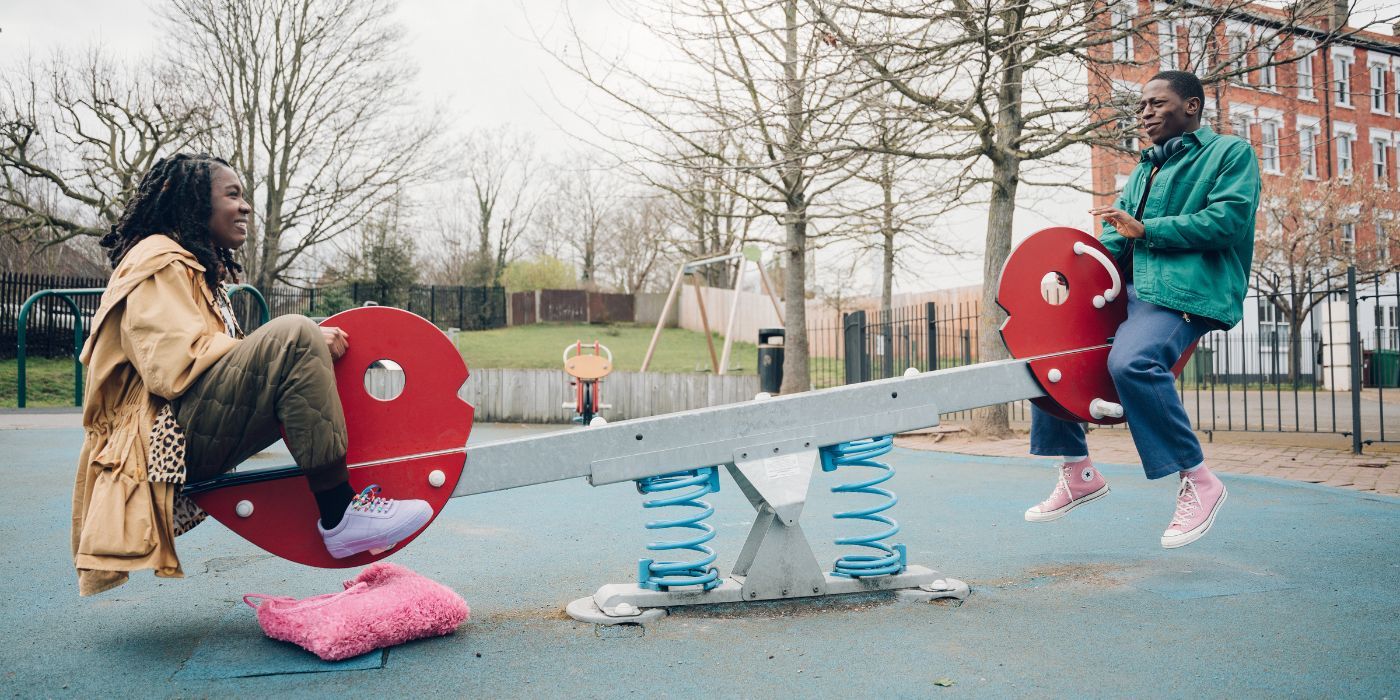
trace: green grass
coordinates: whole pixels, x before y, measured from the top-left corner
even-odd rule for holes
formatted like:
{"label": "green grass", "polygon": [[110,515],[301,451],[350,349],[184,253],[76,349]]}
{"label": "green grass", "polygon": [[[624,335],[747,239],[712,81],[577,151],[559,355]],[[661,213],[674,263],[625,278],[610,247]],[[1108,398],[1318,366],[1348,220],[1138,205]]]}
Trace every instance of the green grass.
{"label": "green grass", "polygon": [[[26,363],[27,386],[26,391],[27,407],[49,407],[72,406],[74,381],[72,360],[68,358],[57,359],[27,358]],[[17,408],[18,392],[18,363],[16,359],[0,360],[0,408]]]}
{"label": "green grass", "polygon": [[[612,350],[615,370],[636,372],[641,367],[654,327],[629,325],[551,324],[531,324],[491,330],[458,333],[457,342],[469,368],[530,368],[561,369],[564,346],[581,340],[586,344],[595,340]],[[669,328],[662,331],[649,371],[676,373],[711,372],[711,361],[703,333]],[[756,374],[756,344],[736,341],[732,347],[728,374]],[[716,358],[722,355],[724,338],[717,332],[712,334]]]}

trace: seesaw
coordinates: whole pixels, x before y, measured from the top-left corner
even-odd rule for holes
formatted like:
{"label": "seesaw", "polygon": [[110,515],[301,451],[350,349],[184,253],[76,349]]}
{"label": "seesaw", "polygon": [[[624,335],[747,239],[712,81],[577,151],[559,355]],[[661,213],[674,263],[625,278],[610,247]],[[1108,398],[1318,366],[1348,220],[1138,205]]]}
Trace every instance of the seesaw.
{"label": "seesaw", "polygon": [[[1000,332],[1013,359],[921,373],[911,369],[905,376],[468,447],[473,409],[456,394],[469,374],[458,350],[435,326],[408,312],[386,307],[357,308],[332,316],[324,324],[343,327],[355,341],[335,367],[347,423],[352,486],[357,490],[375,482],[396,498],[424,498],[438,515],[448,499],[579,477],[595,486],[631,482],[651,499],[644,508],[677,508],[684,515],[647,524],[648,529],[681,531],[686,539],[647,544],[658,557],[640,560],[637,582],[609,584],[567,606],[574,618],[603,623],[634,622],[660,615],[671,606],[758,601],[887,590],[918,598],[966,597],[967,585],[932,569],[907,562],[905,546],[889,542],[900,530],[887,512],[898,500],[884,485],[894,471],[875,459],[891,449],[893,434],[937,425],[941,414],[1027,399],[1063,418],[1099,424],[1121,423],[1123,413],[1106,366],[1113,333],[1126,316],[1126,299],[1118,271],[1099,242],[1083,231],[1063,227],[1041,230],[1017,246],[1003,268],[996,300],[1010,315]],[[299,469],[293,467],[227,475],[185,488],[203,509],[241,536],[277,556],[313,567],[359,567],[400,550],[423,530],[386,552],[333,560],[306,516],[316,507]],[[832,490],[880,497],[878,504],[835,514],[835,518],[872,524],[877,531],[836,540],[858,549],[825,571],[814,555],[799,521],[815,471],[867,469],[860,478]],[[722,465],[758,513],[745,543],[726,577],[714,566],[712,508],[701,498],[718,490]],[[365,391],[363,373],[374,361],[397,361],[406,376],[403,393],[382,402]]]}

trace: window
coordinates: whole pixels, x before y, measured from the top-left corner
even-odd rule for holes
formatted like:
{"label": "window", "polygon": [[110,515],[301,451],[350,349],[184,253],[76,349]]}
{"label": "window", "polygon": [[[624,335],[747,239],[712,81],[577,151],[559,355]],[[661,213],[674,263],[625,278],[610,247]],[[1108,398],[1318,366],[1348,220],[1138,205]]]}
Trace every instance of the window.
{"label": "window", "polygon": [[1351,89],[1350,70],[1352,62],[1349,58],[1342,56],[1334,56],[1335,74],[1336,105],[1351,106]]}
{"label": "window", "polygon": [[1304,176],[1308,178],[1317,178],[1317,160],[1316,151],[1318,130],[1314,127],[1307,126],[1299,128],[1299,151],[1301,168]]}
{"label": "window", "polygon": [[1261,158],[1263,170],[1275,173],[1280,172],[1279,163],[1279,143],[1278,139],[1280,127],[1278,122],[1271,120],[1261,121]]}
{"label": "window", "polygon": [[1376,185],[1384,187],[1389,185],[1388,149],[1386,140],[1380,139],[1374,139],[1372,142],[1372,151],[1373,173]]}
{"label": "window", "polygon": [[1228,70],[1232,73],[1238,73],[1230,78],[1233,81],[1246,86],[1249,81],[1245,56],[1247,49],[1247,37],[1241,33],[1230,33],[1228,37],[1229,65]]}
{"label": "window", "polygon": [[1232,117],[1231,122],[1231,128],[1232,134],[1248,142],[1250,138],[1249,119],[1247,115],[1240,114]]}
{"label": "window", "polygon": [[1380,215],[1374,217],[1375,240],[1376,252],[1378,260],[1382,263],[1387,263],[1390,257],[1389,252],[1390,243],[1389,238],[1389,233],[1386,225],[1386,221]]}
{"label": "window", "polygon": [[1123,118],[1118,120],[1117,124],[1121,134],[1121,140],[1120,144],[1123,149],[1130,151],[1136,151],[1140,150],[1138,143],[1135,120],[1131,118]]}
{"label": "window", "polygon": [[1158,43],[1159,61],[1161,70],[1178,70],[1177,41],[1174,24],[1169,21],[1159,21],[1158,26]]}
{"label": "window", "polygon": [[1289,342],[1289,329],[1286,315],[1279,310],[1269,299],[1261,296],[1258,300],[1259,333],[1263,352],[1272,352],[1286,353]]}
{"label": "window", "polygon": [[1188,58],[1192,65],[1192,70],[1200,77],[1204,77],[1207,73],[1209,68],[1208,55],[1208,28],[1201,25],[1191,25],[1188,30]]}
{"label": "window", "polygon": [[1355,232],[1355,223],[1351,222],[1341,223],[1341,240],[1344,250],[1349,254],[1354,251],[1356,239]]}
{"label": "window", "polygon": [[1349,179],[1352,174],[1352,144],[1353,136],[1346,133],[1340,133],[1336,135],[1338,176],[1344,179]]}
{"label": "window", "polygon": [[1374,307],[1374,315],[1376,330],[1377,349],[1388,350],[1400,349],[1400,324],[1396,324],[1400,319],[1400,310],[1395,306],[1384,306],[1379,303]]}
{"label": "window", "polygon": [[1370,69],[1371,111],[1383,113],[1386,111],[1385,88],[1385,79],[1386,67],[1381,64],[1371,64]]}
{"label": "window", "polygon": [[[1297,69],[1297,79],[1299,95],[1299,99],[1315,100],[1313,70],[1313,56],[1309,54],[1302,58],[1296,63]],[[1302,53],[1304,49],[1300,47],[1298,52]],[[1311,51],[1311,47],[1307,47],[1307,51]]]}
{"label": "window", "polygon": [[1134,57],[1133,49],[1132,18],[1128,1],[1120,1],[1114,5],[1111,14],[1111,20],[1115,34],[1123,33],[1113,41],[1113,56],[1115,60],[1124,61],[1132,61]]}
{"label": "window", "polygon": [[1259,78],[1258,82],[1260,89],[1270,91],[1277,91],[1277,66],[1273,65],[1277,46],[1272,42],[1264,42],[1258,48],[1258,70]]}

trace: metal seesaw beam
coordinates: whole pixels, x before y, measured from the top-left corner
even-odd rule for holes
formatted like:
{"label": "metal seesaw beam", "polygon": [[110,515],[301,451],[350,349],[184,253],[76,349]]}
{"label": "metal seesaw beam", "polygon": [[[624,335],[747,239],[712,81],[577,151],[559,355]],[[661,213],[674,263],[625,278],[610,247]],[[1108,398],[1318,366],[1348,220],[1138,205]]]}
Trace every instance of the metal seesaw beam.
{"label": "metal seesaw beam", "polygon": [[457,497],[580,477],[597,486],[700,467],[728,464],[816,449],[842,442],[936,426],[940,414],[1045,396],[1024,358],[985,363],[753,401],[617,422],[585,429],[468,446],[464,472],[452,496]]}

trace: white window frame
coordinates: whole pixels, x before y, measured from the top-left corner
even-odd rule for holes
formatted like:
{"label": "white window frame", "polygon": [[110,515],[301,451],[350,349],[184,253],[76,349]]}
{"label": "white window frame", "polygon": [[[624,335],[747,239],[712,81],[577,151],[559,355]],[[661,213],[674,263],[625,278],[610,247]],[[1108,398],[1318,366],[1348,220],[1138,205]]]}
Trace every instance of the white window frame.
{"label": "white window frame", "polygon": [[1278,54],[1278,44],[1277,40],[1262,41],[1257,48],[1258,70],[1259,76],[1258,84],[1260,90],[1274,93],[1278,92],[1277,65],[1270,65]]}
{"label": "white window frame", "polygon": [[1394,211],[1376,210],[1371,216],[1371,220],[1375,221],[1376,233],[1376,248],[1380,253],[1380,262],[1390,262],[1390,230],[1393,226],[1396,215]]}
{"label": "white window frame", "polygon": [[1248,61],[1246,56],[1249,42],[1249,37],[1246,32],[1231,28],[1226,35],[1226,41],[1230,71],[1239,71],[1238,75],[1230,78],[1231,81],[1241,85],[1249,85]]}
{"label": "white window frame", "polygon": [[1113,42],[1113,60],[1131,62],[1135,60],[1132,26],[1136,13],[1136,0],[1116,0],[1110,11],[1112,31],[1128,30],[1124,35]]}
{"label": "white window frame", "polygon": [[[1157,48],[1159,56],[1159,66],[1161,70],[1179,70],[1178,45],[1176,31],[1176,23],[1171,20],[1159,20],[1157,27]],[[1167,10],[1166,6],[1158,5],[1158,12],[1164,14]]]}
{"label": "white window frame", "polygon": [[1354,62],[1354,53],[1351,48],[1338,46],[1332,49],[1333,84],[1331,87],[1335,93],[1334,102],[1337,106],[1353,108],[1352,99],[1353,94],[1350,70]]}
{"label": "white window frame", "polygon": [[1372,113],[1387,114],[1386,103],[1385,77],[1389,70],[1388,61],[1370,60],[1368,64],[1369,98]]}
{"label": "white window frame", "polygon": [[1354,255],[1356,248],[1356,223],[1353,221],[1344,221],[1340,223],[1340,241],[1345,251],[1349,256]]}
{"label": "white window frame", "polygon": [[1372,128],[1370,135],[1372,166],[1372,175],[1375,185],[1380,188],[1389,189],[1393,168],[1392,159],[1389,152],[1392,146],[1393,136],[1388,130]]}
{"label": "white window frame", "polygon": [[1210,28],[1204,21],[1192,21],[1188,23],[1187,42],[1187,55],[1191,62],[1193,72],[1199,77],[1204,77],[1208,74],[1210,66],[1209,60]]}
{"label": "white window frame", "polygon": [[1307,179],[1317,179],[1317,147],[1319,131],[1315,126],[1300,126],[1299,131],[1299,148],[1300,170],[1303,177]]}
{"label": "white window frame", "polygon": [[1269,120],[1261,120],[1261,135],[1260,156],[1262,167],[1265,172],[1276,174],[1282,174],[1280,166],[1280,150],[1279,143],[1282,126],[1281,121]]}
{"label": "white window frame", "polygon": [[[1256,120],[1256,107],[1242,103],[1232,103],[1229,109],[1229,122],[1231,129],[1231,134],[1244,140],[1253,147],[1253,142],[1250,133],[1250,127]],[[1240,133],[1242,127],[1244,132]]]}
{"label": "white window frame", "polygon": [[1385,263],[1389,262],[1390,256],[1390,238],[1389,231],[1395,220],[1395,216],[1393,212],[1377,210],[1373,214],[1373,219],[1375,231],[1375,244],[1379,253],[1378,257],[1380,262]]}
{"label": "white window frame", "polygon": [[[1294,40],[1295,55],[1302,57],[1294,64],[1297,68],[1297,81],[1298,98],[1303,100],[1316,101],[1315,86],[1315,75],[1313,67],[1316,45],[1311,41],[1299,39]],[[1306,66],[1306,70],[1301,69]]]}
{"label": "white window frame", "polygon": [[1336,145],[1336,178],[1345,181],[1349,181],[1354,177],[1355,163],[1355,143],[1357,139],[1356,126],[1342,122],[1333,122],[1333,140]]}

